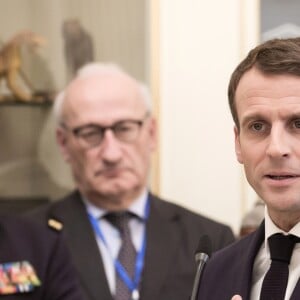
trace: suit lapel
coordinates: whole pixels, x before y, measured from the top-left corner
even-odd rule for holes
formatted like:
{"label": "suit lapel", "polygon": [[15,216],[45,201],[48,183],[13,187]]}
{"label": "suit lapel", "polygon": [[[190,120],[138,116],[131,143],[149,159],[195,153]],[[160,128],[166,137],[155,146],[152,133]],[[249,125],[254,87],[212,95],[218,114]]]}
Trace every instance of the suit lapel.
{"label": "suit lapel", "polygon": [[174,261],[174,257],[181,238],[179,223],[180,222],[179,217],[175,212],[165,212],[158,207],[160,205],[154,196],[150,195],[150,213],[146,228],[147,239],[147,243],[144,269],[141,284],[141,292],[143,300],[154,300],[167,279],[168,281],[168,273],[172,268],[172,264]]}
{"label": "suit lapel", "polygon": [[[250,246],[243,250],[245,251],[245,255],[241,256],[245,259],[240,263],[240,270],[251,270],[244,272],[245,276],[241,276],[240,282],[238,285],[241,289],[240,295],[246,295],[248,296],[243,296],[243,300],[247,300],[250,298],[251,284],[251,280],[254,262],[255,258],[264,239],[264,221],[259,228],[253,236],[252,236],[250,244],[245,244]],[[290,300],[298,300],[300,296],[300,279],[299,279],[293,292]]]}
{"label": "suit lapel", "polygon": [[241,274],[239,276],[235,276],[235,278],[239,278],[235,284],[237,288],[236,293],[242,296],[243,300],[247,300],[250,299],[250,293],[252,285],[252,280],[253,266],[255,258],[263,242],[264,238],[264,221],[262,223],[256,232],[249,236],[244,239],[250,239],[249,243],[244,241],[243,246],[240,250],[240,254],[236,255],[242,259],[236,262],[237,267],[233,267]]}
{"label": "suit lapel", "polygon": [[108,300],[113,299],[110,292],[107,281],[101,256],[95,239],[94,234],[88,219],[85,207],[80,197],[79,193],[75,193],[65,202],[60,203],[65,206],[55,210],[55,206],[51,212],[51,216],[59,220],[63,223],[64,229],[69,247],[73,257],[75,265],[79,274],[79,276],[85,291],[88,291],[88,299],[91,300],[106,299]]}
{"label": "suit lapel", "polygon": [[291,297],[290,300],[298,300],[300,297],[300,280],[299,278],[295,287]]}

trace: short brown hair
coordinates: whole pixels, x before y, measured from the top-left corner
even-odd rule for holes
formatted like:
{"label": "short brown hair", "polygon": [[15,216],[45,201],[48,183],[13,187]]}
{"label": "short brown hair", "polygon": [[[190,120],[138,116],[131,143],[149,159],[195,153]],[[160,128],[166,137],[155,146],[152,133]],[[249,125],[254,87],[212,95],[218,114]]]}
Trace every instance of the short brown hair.
{"label": "short brown hair", "polygon": [[273,39],[265,42],[259,45],[250,51],[247,56],[236,68],[232,74],[231,77],[228,88],[228,97],[231,113],[236,126],[239,130],[239,122],[236,107],[235,98],[236,90],[241,79],[244,74],[253,67],[265,74],[272,74],[276,75],[283,74],[288,74],[300,76],[300,38],[291,38],[287,39]]}

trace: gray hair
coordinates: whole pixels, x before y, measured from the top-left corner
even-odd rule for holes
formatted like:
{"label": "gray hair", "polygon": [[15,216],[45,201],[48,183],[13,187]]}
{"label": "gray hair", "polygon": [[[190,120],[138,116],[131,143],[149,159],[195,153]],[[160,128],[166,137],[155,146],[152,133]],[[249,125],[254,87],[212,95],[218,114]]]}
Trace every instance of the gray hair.
{"label": "gray hair", "polygon": [[[121,67],[116,64],[112,63],[98,63],[92,62],[94,63],[88,63],[78,70],[76,75],[73,80],[84,78],[88,77],[92,75],[98,75],[103,76],[107,75],[116,74],[128,76],[134,80],[137,84],[140,91],[141,98],[145,103],[147,109],[150,114],[152,111],[152,100],[151,95],[149,89],[146,84],[137,80],[124,71]],[[53,107],[53,111],[57,124],[61,124],[63,116],[62,115],[62,111],[63,103],[65,99],[66,88],[56,96]]]}

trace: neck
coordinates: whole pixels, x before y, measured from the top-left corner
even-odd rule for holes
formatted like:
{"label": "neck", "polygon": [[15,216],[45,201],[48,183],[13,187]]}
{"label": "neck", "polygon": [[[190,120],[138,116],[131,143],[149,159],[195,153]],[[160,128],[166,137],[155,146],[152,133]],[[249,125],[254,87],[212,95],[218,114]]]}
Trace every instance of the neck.
{"label": "neck", "polygon": [[273,213],[269,211],[270,218],[271,218],[275,225],[281,229],[285,232],[289,232],[294,226],[300,222],[300,220],[299,211],[298,213],[294,212],[296,213],[285,212],[287,213],[282,212],[278,213],[277,214],[273,212]]}

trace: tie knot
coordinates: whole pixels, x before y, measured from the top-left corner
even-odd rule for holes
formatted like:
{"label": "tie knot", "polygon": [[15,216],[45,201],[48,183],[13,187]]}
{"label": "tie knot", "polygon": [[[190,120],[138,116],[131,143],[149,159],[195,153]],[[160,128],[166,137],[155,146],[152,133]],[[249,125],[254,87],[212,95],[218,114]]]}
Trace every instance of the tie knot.
{"label": "tie knot", "polygon": [[114,226],[122,233],[126,230],[127,230],[129,221],[132,217],[132,215],[130,212],[126,211],[121,211],[123,212],[111,212],[106,214],[105,217],[107,221],[108,221]]}
{"label": "tie knot", "polygon": [[293,235],[284,235],[280,233],[276,233],[268,238],[269,247],[270,249],[270,253],[272,261],[281,261],[286,263],[289,264],[293,250],[294,247],[297,242],[299,242],[299,238]]}

